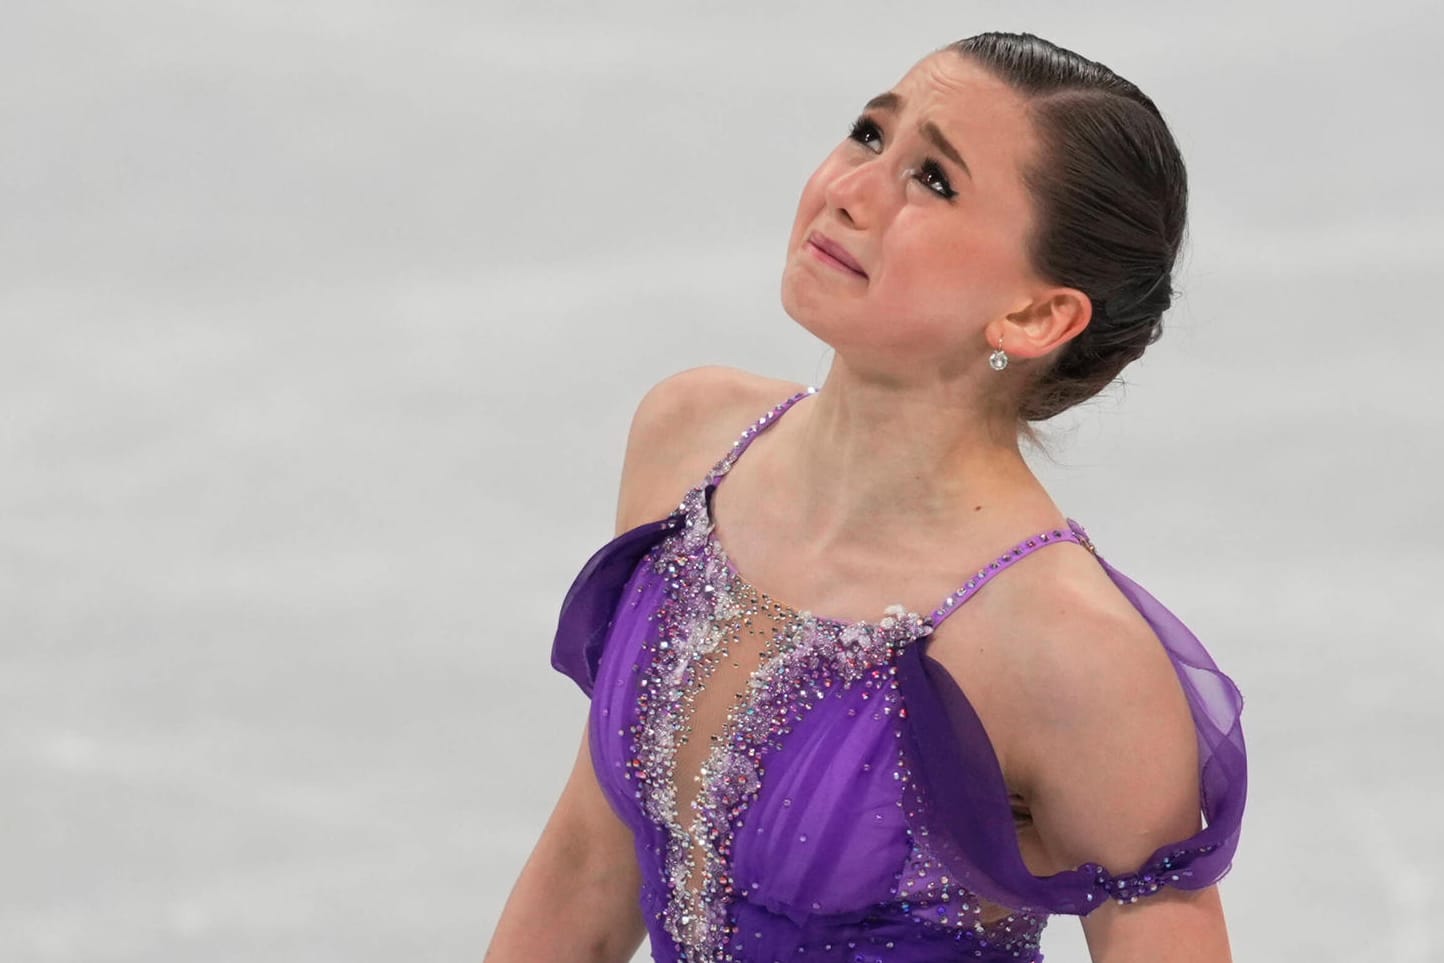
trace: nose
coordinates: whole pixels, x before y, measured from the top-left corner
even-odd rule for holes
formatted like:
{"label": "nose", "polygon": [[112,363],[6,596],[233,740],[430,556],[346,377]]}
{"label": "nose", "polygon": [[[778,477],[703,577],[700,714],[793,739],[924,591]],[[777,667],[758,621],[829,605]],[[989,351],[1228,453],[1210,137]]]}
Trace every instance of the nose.
{"label": "nose", "polygon": [[889,163],[880,156],[834,173],[827,182],[824,194],[826,202],[846,222],[858,227],[866,227],[877,218],[887,198],[891,180]]}

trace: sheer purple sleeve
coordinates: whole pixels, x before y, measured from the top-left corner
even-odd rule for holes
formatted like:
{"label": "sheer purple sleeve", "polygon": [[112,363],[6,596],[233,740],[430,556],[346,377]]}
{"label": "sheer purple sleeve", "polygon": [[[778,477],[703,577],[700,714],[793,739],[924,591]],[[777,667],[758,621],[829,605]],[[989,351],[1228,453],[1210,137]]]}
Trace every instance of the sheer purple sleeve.
{"label": "sheer purple sleeve", "polygon": [[664,519],[643,524],[617,536],[592,555],[574,580],[562,603],[552,647],[551,662],[553,668],[571,678],[587,696],[591,695],[602,653],[611,628],[620,595],[638,563],[653,546],[681,523],[681,516],[675,513]]}
{"label": "sheer purple sleeve", "polygon": [[988,736],[965,694],[941,664],[926,654],[926,645],[909,647],[899,660],[898,675],[909,719],[901,746],[911,774],[904,802],[911,830],[959,880],[985,898],[1025,911],[1085,915],[1108,899],[1131,903],[1169,886],[1195,890],[1217,882],[1229,871],[1240,833],[1246,790],[1246,757],[1241,722],[1242,698],[1235,683],[1219,669],[1195,635],[1152,595],[1099,557],[1109,576],[1152,627],[1170,656],[1191,710],[1198,738],[1202,813],[1206,826],[1193,836],[1161,846],[1135,871],[1113,875],[1093,861],[1047,877],[1034,876],[1022,862],[1002,771]]}

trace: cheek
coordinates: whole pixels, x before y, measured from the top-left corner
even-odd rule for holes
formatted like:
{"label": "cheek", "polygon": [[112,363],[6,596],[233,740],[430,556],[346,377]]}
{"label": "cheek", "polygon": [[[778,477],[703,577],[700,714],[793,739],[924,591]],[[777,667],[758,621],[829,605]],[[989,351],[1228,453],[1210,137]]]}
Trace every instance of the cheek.
{"label": "cheek", "polygon": [[819,214],[825,206],[825,186],[827,182],[829,162],[824,162],[813,173],[804,184],[799,199],[792,232],[791,248],[800,243],[804,235],[816,222]]}
{"label": "cheek", "polygon": [[1003,239],[987,230],[940,232],[934,223],[899,236],[903,243],[893,246],[885,275],[875,293],[899,309],[909,308],[923,321],[943,319],[963,320],[990,316],[1012,298],[1016,280],[1015,256]]}

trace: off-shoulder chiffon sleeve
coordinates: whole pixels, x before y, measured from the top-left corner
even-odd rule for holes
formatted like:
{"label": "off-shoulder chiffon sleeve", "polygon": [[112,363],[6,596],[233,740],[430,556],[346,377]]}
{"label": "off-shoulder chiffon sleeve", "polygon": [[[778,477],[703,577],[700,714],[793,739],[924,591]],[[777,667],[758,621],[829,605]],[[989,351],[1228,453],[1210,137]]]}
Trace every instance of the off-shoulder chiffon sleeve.
{"label": "off-shoulder chiffon sleeve", "polygon": [[675,513],[664,519],[645,523],[615,537],[591,556],[574,580],[563,600],[552,645],[551,662],[553,668],[571,678],[586,695],[590,696],[621,593],[638,563],[653,546],[681,523],[681,517]]}
{"label": "off-shoulder chiffon sleeve", "polygon": [[905,806],[911,830],[958,879],[983,897],[1025,911],[1085,915],[1109,899],[1131,903],[1166,888],[1197,889],[1213,884],[1228,872],[1238,843],[1246,793],[1246,754],[1241,724],[1242,696],[1232,679],[1220,670],[1193,632],[1145,589],[1099,557],[1108,575],[1153,628],[1170,656],[1193,717],[1199,746],[1200,806],[1206,826],[1196,834],[1159,847],[1142,865],[1116,876],[1093,862],[1046,877],[1032,875],[1022,860],[1001,767],[983,725],[958,683],[920,644],[908,648],[899,659],[898,676],[908,715],[901,746],[911,777],[906,787]]}

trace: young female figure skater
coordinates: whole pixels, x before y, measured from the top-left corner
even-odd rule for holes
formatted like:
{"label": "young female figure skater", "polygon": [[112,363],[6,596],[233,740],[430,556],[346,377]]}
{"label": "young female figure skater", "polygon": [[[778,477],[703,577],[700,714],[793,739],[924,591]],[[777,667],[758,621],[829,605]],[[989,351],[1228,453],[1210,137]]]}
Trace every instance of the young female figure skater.
{"label": "young female figure skater", "polygon": [[836,351],[824,384],[813,387],[723,368],[691,369],[660,382],[640,402],[628,441],[615,537],[588,561],[564,600],[551,657],[592,699],[574,771],[504,910],[487,963],[626,961],[647,935],[656,961],[1038,961],[1041,930],[1051,914],[1077,915],[1098,963],[1223,962],[1231,957],[1217,886],[1236,848],[1246,789],[1239,692],[1186,627],[1146,591],[1105,561],[1082,528],[1057,506],[1019,453],[1030,426],[1094,395],[1157,338],[1185,225],[1186,173],[1174,140],[1150,98],[1106,68],[1028,34],[982,34],[932,52],[868,105],[803,188],[780,287],[786,313]]}

